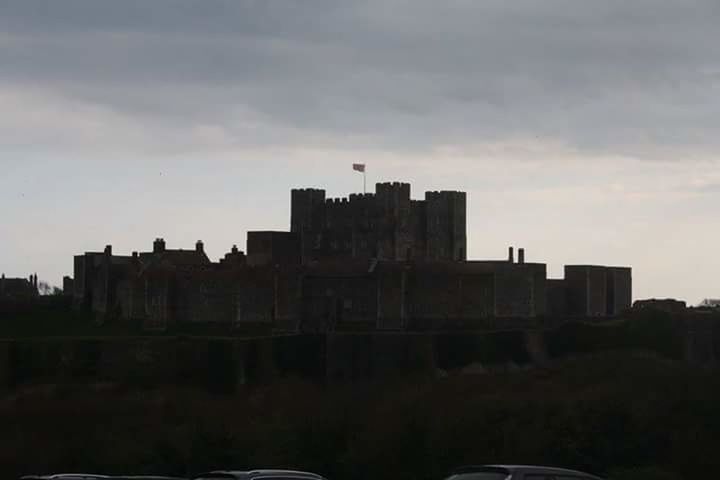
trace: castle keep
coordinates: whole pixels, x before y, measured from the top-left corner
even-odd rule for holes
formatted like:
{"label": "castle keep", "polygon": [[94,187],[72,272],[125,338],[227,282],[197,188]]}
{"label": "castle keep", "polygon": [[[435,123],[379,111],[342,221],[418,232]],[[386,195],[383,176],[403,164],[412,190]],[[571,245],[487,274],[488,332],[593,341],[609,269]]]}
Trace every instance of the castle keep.
{"label": "castle keep", "polygon": [[377,184],[375,194],[354,195],[340,199],[325,199],[325,190],[305,189],[292,191],[292,208],[291,231],[298,236],[303,261],[333,258],[377,259],[381,261],[441,260],[452,261],[466,260],[466,193],[453,191],[427,192],[424,200],[411,200],[410,185],[402,183]]}
{"label": "castle keep", "polygon": [[110,245],[101,252],[90,252],[74,257],[73,303],[103,318],[140,323],[147,329],[165,329],[174,325],[211,324],[240,329],[246,327],[277,332],[319,332],[335,330],[389,330],[500,329],[531,325],[566,317],[604,317],[617,315],[631,306],[632,285],[630,268],[583,265],[566,266],[564,279],[547,279],[546,264],[525,262],[524,250],[519,248],[517,262],[512,247],[505,260],[467,260],[466,219],[466,194],[462,192],[427,192],[422,200],[413,200],[408,183],[380,183],[373,194],[354,195],[341,199],[329,199],[321,189],[292,190],[290,231],[260,231],[248,232],[246,253],[234,246],[219,262],[212,262],[206,255],[201,240],[191,250],[168,249],[163,239],[156,239],[151,250],[124,256],[114,255]]}

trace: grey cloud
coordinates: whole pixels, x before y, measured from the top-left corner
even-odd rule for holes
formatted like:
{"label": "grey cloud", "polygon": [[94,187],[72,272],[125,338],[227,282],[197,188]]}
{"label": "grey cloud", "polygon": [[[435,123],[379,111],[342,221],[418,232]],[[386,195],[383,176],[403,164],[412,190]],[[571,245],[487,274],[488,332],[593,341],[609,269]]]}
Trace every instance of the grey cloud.
{"label": "grey cloud", "polygon": [[[10,0],[0,9],[0,88],[34,88],[66,100],[100,105],[139,123],[181,131],[195,125],[217,125],[240,143],[288,143],[316,137],[358,142],[384,148],[426,148],[525,137],[556,139],[576,148],[653,157],[661,150],[708,150],[716,147],[720,108],[720,32],[716,27],[720,9],[716,1],[679,1],[591,2],[563,0],[488,1],[374,0],[365,2],[252,0],[240,1],[62,1]],[[261,126],[248,132],[241,126],[249,123]]]}

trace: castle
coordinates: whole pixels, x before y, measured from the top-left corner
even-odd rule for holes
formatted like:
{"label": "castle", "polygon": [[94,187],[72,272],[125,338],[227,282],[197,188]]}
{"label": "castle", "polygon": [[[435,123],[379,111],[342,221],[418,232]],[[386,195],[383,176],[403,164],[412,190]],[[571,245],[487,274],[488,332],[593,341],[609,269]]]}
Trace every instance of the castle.
{"label": "castle", "polygon": [[259,328],[274,332],[320,332],[334,330],[420,330],[505,328],[541,324],[549,319],[617,316],[632,305],[631,268],[588,265],[566,266],[564,279],[547,279],[546,264],[525,262],[525,250],[510,248],[506,260],[467,261],[466,218],[466,193],[453,191],[426,192],[424,200],[412,200],[409,183],[378,183],[374,194],[358,194],[342,199],[327,198],[324,189],[300,189],[291,191],[291,231],[250,231],[247,237],[247,253],[234,246],[219,262],[210,262],[200,241],[190,250],[168,249],[162,237],[155,240],[151,251],[122,256],[114,255],[110,245],[101,252],[88,252],[74,258],[74,279],[67,279],[77,307],[93,311],[98,317],[140,322],[146,329],[166,329],[176,325],[224,325],[230,328]]}

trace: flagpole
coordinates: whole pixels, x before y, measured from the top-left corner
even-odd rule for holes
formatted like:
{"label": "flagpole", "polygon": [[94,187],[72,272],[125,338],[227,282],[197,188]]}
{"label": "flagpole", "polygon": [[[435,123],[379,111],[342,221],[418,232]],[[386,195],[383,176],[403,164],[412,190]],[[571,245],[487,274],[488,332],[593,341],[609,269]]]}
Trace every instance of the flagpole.
{"label": "flagpole", "polygon": [[364,168],[363,171],[363,194],[366,194],[366,172]]}

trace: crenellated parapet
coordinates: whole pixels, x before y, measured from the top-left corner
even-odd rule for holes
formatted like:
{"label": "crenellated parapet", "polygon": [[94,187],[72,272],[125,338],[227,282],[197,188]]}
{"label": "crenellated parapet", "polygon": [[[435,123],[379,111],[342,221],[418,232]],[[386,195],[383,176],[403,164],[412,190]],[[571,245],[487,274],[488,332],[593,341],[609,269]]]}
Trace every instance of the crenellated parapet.
{"label": "crenellated parapet", "polygon": [[312,189],[298,189],[292,191],[292,231],[300,233],[304,261],[329,257],[367,258],[401,261],[425,258],[439,260],[459,261],[466,259],[466,196],[465,192],[449,191],[426,192],[424,200],[411,199],[411,184],[400,182],[385,182],[375,184],[375,193],[351,194],[347,197],[327,198],[324,190]]}

